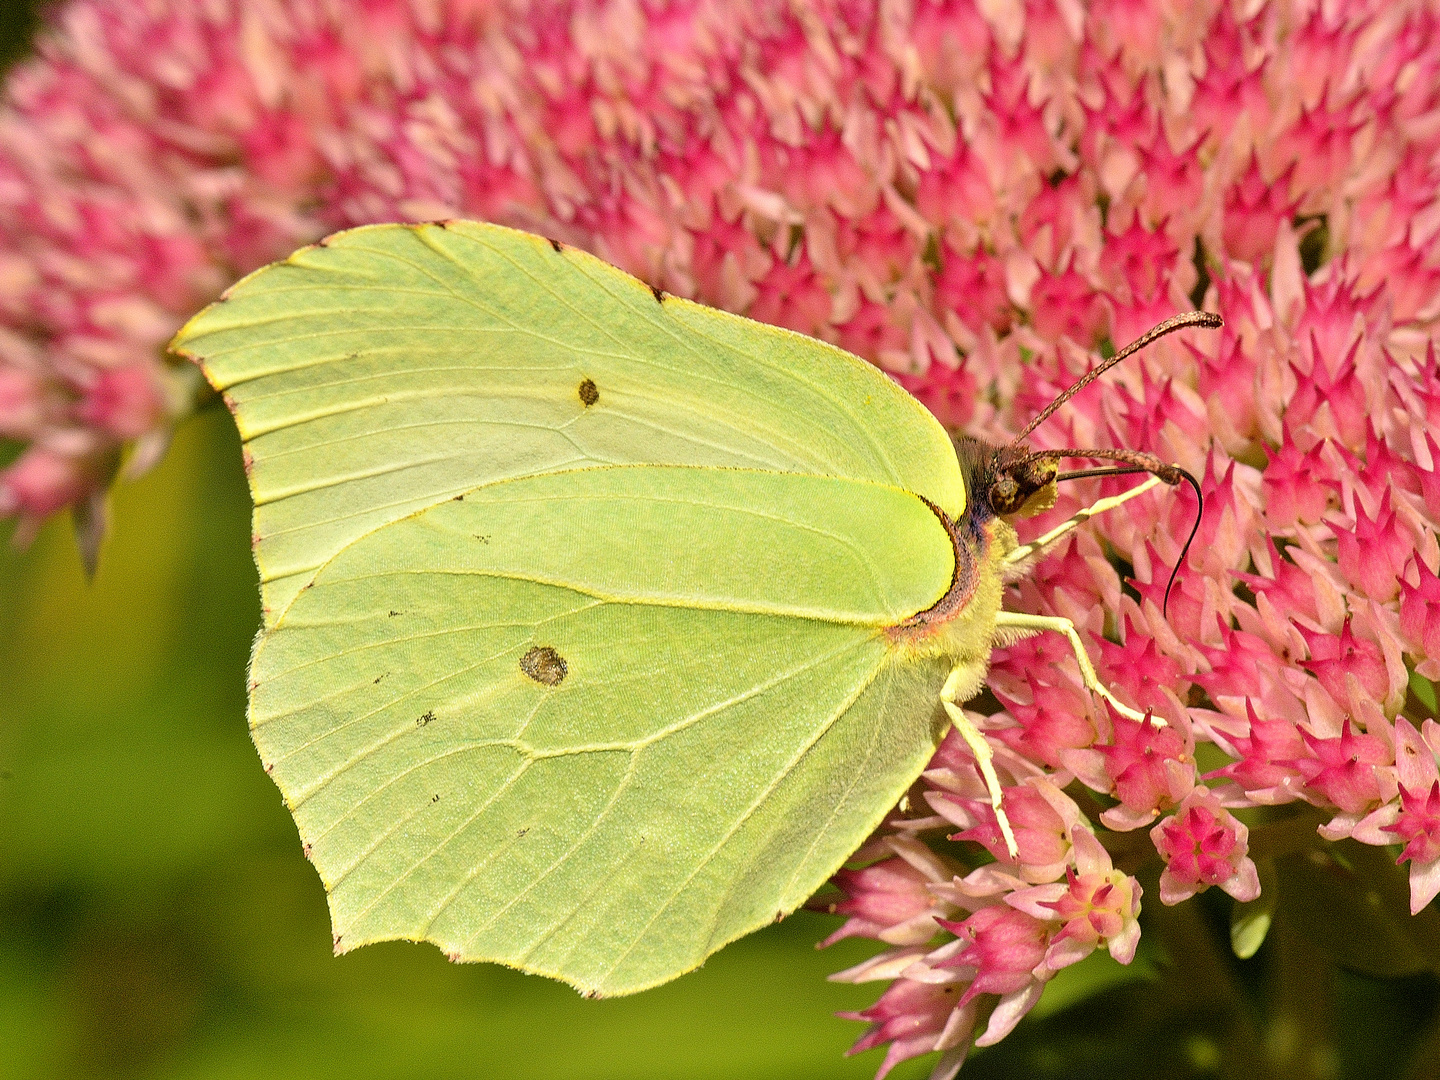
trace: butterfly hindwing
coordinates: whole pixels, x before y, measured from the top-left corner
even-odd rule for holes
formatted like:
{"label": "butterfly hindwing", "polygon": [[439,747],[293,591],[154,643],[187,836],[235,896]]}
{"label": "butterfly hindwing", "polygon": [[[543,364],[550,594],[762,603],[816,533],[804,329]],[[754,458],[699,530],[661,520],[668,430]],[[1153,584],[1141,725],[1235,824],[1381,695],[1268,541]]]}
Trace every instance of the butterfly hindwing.
{"label": "butterfly hindwing", "polygon": [[326,564],[259,643],[253,669],[253,734],[327,886],[340,948],[393,937],[433,940],[457,958],[493,960],[564,979],[585,990],[611,994],[643,989],[690,969],[723,944],[797,907],[860,844],[927,761],[945,725],[936,697],[947,668],[936,660],[899,664],[888,626],[943,594],[954,568],[948,538],[931,510],[915,497],[886,486],[829,478],[715,469],[627,467],[580,470],[495,483],[370,532]]}

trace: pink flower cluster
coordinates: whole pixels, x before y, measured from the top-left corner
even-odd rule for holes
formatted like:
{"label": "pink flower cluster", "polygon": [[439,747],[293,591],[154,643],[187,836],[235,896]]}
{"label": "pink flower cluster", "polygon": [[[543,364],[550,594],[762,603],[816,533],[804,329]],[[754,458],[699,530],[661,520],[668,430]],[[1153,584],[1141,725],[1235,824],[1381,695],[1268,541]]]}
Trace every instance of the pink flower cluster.
{"label": "pink flower cluster", "polygon": [[[1036,447],[1113,446],[1147,450],[1202,477],[1206,513],[1163,615],[1163,592],[1196,508],[1185,493],[1152,492],[1068,539],[1006,598],[1008,608],[1072,618],[1114,693],[1165,723],[1116,717],[1084,690],[1067,643],[1045,634],[996,651],[988,686],[1001,711],[976,720],[992,741],[1021,855],[1010,860],[964,744],[949,739],[909,803],[838,878],[845,935],[874,936],[893,948],[842,978],[890,980],[856,1049],[889,1044],[885,1064],[940,1050],[939,1076],[952,1074],[969,1046],[1007,1033],[1054,973],[1101,945],[1123,962],[1134,953],[1141,888],[1105,854],[1119,832],[1149,829],[1166,904],[1215,885],[1243,901],[1260,888],[1239,811],[1300,801],[1324,813],[1323,836],[1404,848],[1416,911],[1440,892],[1440,730],[1420,703],[1440,673],[1440,45],[1440,10],[1423,0],[821,0],[803,5],[774,0],[211,0],[75,0],[59,9],[38,58],[12,72],[0,125],[0,434],[28,446],[0,478],[0,512],[33,524],[104,489],[129,444],[143,465],[190,402],[186,373],[164,362],[159,348],[186,315],[238,274],[332,229],[367,221],[470,216],[526,227],[587,247],[665,289],[835,341],[889,370],[952,428],[1003,441],[1107,349],[1197,302],[1225,316],[1224,331],[1167,339],[1078,397],[1034,434]],[[966,873],[925,843],[947,833],[986,847],[995,861]],[[1119,486],[1114,480],[1071,483],[1038,531]],[[1201,776],[1196,744],[1230,762]]]}

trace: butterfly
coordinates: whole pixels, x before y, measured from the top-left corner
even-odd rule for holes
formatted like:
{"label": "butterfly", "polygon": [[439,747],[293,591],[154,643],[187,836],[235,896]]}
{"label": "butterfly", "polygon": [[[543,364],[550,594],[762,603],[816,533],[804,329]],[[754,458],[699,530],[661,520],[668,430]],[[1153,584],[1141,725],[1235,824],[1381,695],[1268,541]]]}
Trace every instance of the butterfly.
{"label": "butterfly", "polygon": [[[1022,437],[1002,448],[950,437],[925,409],[876,368],[830,344],[665,294],[575,248],[488,223],[367,226],[338,234],[246,277],[182,328],[171,349],[198,362],[236,415],[254,502],[254,544],[264,615],[249,674],[251,733],[327,889],[337,952],[385,938],[434,941],[454,960],[490,960],[563,980],[592,995],[638,992],[694,968],[719,947],[795,909],[830,877],[897,803],[953,724],[974,751],[1008,842],[1014,847],[988,745],[959,706],[979,690],[995,643],[1046,630],[1067,635],[1087,687],[1124,715],[1141,718],[1104,688],[1068,620],[1002,610],[1002,592],[1029,558],[1084,519],[1183,474],[1148,455],[1125,451],[1030,452]],[[1023,546],[1010,520],[1052,505],[1057,481],[1073,476],[1140,471],[1152,476]],[[1167,331],[1220,322],[1200,311],[1164,323],[1112,362]],[[1058,474],[1061,456],[1112,458],[1106,469]]]}

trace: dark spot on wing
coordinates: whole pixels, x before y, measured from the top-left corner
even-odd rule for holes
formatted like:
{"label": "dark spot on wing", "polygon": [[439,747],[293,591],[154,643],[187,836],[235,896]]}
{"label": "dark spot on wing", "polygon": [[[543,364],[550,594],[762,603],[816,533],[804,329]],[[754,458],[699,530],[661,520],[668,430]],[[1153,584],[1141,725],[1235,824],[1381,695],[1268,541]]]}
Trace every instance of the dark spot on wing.
{"label": "dark spot on wing", "polygon": [[422,728],[437,719],[433,710],[428,710],[416,719],[416,726]]}
{"label": "dark spot on wing", "polygon": [[432,804],[437,803],[440,799],[440,795],[437,793],[432,796],[431,802]]}
{"label": "dark spot on wing", "polygon": [[393,609],[388,612],[388,617],[394,617],[398,616],[402,613]]}
{"label": "dark spot on wing", "polygon": [[579,384],[578,395],[584,406],[589,407],[594,405],[599,399],[598,389],[594,381],[587,377]]}
{"label": "dark spot on wing", "polygon": [[549,242],[555,252],[559,253],[563,251],[564,245],[559,241],[550,238],[548,242]]}
{"label": "dark spot on wing", "polygon": [[534,646],[519,661],[520,670],[528,677],[546,686],[556,686],[566,677],[568,670],[567,662],[550,646]]}
{"label": "dark spot on wing", "polygon": [[651,286],[652,293],[657,302],[663,304],[666,294],[663,289],[657,286]]}
{"label": "dark spot on wing", "polygon": [[452,501],[464,501],[464,495],[463,493],[453,497]]}

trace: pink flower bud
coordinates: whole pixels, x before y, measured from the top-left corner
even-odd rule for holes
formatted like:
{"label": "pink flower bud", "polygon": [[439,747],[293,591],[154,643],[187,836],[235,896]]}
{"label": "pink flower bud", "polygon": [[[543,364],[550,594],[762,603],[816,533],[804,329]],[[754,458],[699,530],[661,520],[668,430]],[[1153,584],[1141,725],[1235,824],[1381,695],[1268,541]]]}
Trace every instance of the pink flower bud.
{"label": "pink flower bud", "polygon": [[1387,829],[1405,842],[1405,847],[1396,862],[1412,861],[1419,863],[1427,863],[1440,859],[1440,782],[1434,782],[1427,791],[1412,792],[1404,786],[1400,787],[1401,813],[1395,824]]}
{"label": "pink flower bud", "polygon": [[1260,886],[1255,864],[1248,857],[1248,829],[1225,809],[1209,788],[1197,786],[1176,809],[1175,813],[1159,822],[1149,834],[1166,865],[1160,883],[1162,902],[1168,905],[1176,904],[1216,884],[1242,903],[1259,896]]}
{"label": "pink flower bud", "polygon": [[907,353],[908,347],[908,334],[891,319],[886,307],[867,300],[862,302],[858,312],[838,329],[839,343],[842,347],[860,356],[877,362],[887,354],[894,355]]}
{"label": "pink flower bud", "polygon": [[1108,686],[1127,703],[1142,710],[1163,708],[1166,702],[1160,688],[1174,688],[1180,680],[1180,666],[1174,658],[1162,651],[1155,640],[1139,632],[1127,618],[1124,644],[1118,645],[1106,640],[1101,641],[1099,649],[1103,661],[1101,669]]}
{"label": "pink flower bud", "polygon": [[1168,282],[1180,257],[1180,252],[1173,238],[1161,229],[1147,229],[1135,217],[1123,232],[1109,234],[1101,250],[1099,270],[1108,289],[1127,299],[1148,300],[1163,292],[1163,285]]}
{"label": "pink flower bud", "polygon": [[1085,277],[1071,267],[1057,274],[1043,274],[1031,292],[1031,316],[1038,332],[1050,339],[1065,336],[1086,348],[1092,347],[1107,336],[1110,317],[1108,305],[1103,296]]}
{"label": "pink flower bud", "polygon": [[1050,929],[1045,922],[1015,908],[1000,904],[982,908],[962,922],[943,922],[964,943],[960,951],[936,966],[974,969],[974,977],[960,1000],[964,1004],[980,993],[1006,995],[1021,989],[1033,980],[1033,971],[1043,963],[1050,938]]}
{"label": "pink flower bud", "polygon": [[75,502],[95,489],[100,481],[98,470],[91,464],[81,459],[58,453],[39,445],[32,445],[12,464],[0,473],[0,517],[14,515],[41,520]]}
{"label": "pink flower bud", "polygon": [[1130,963],[1138,943],[1141,887],[1134,879],[1114,869],[1110,857],[1094,834],[1079,824],[1071,832],[1077,864],[1066,871],[1066,882],[1014,891],[1006,900],[1010,905],[1033,916],[1062,923],[1061,929],[1053,935],[1043,963],[1052,972],[1082,959],[1097,947],[1104,946],[1120,963]]}
{"label": "pink flower bud", "polygon": [[986,327],[992,328],[998,333],[1008,332],[1014,311],[1007,295],[1004,263],[981,250],[968,257],[947,247],[941,269],[935,280],[936,299],[940,310],[953,312],[960,322],[974,334]]}
{"label": "pink flower bud", "polygon": [[1197,674],[1193,679],[1215,700],[1225,697],[1260,697],[1268,685],[1279,658],[1265,640],[1257,635],[1229,628],[1217,615],[1221,642],[1218,647],[1196,646],[1210,664],[1210,671]]}
{"label": "pink flower bud", "polygon": [[1360,691],[1374,701],[1384,701],[1389,692],[1389,676],[1380,648],[1375,643],[1355,636],[1348,618],[1342,626],[1340,635],[1317,633],[1298,627],[1309,648],[1311,659],[1301,665],[1317,677],[1321,685],[1337,703],[1349,703],[1351,696],[1347,680],[1352,677],[1357,681]]}
{"label": "pink flower bud", "polygon": [[1367,269],[1374,280],[1386,282],[1386,290],[1394,305],[1393,316],[1396,322],[1405,322],[1435,311],[1437,298],[1440,294],[1440,267],[1433,266],[1428,244],[1414,242],[1412,225],[1406,229],[1405,237],[1385,248],[1372,257]]}
{"label": "pink flower bud", "polygon": [[1322,458],[1323,442],[1318,442],[1303,453],[1291,439],[1292,432],[1287,425],[1284,443],[1271,453],[1271,459],[1263,475],[1262,488],[1264,493],[1266,518],[1272,528],[1287,529],[1298,523],[1311,524],[1318,523],[1329,509],[1335,491],[1327,480],[1329,470]]}
{"label": "pink flower bud", "polygon": [[1313,192],[1323,192],[1344,175],[1352,163],[1352,142],[1363,123],[1353,119],[1354,114],[1352,109],[1333,110],[1320,106],[1312,109],[1302,108],[1300,115],[1285,131],[1271,149],[1270,158],[1278,162],[1293,162],[1292,187]]}
{"label": "pink flower bud", "polygon": [[1025,705],[1005,699],[1009,713],[1020,723],[1019,728],[997,730],[996,736],[1032,760],[1054,768],[1063,768],[1064,753],[1067,749],[1089,747],[1098,737],[1094,723],[1089,717],[1094,707],[1089,694],[1080,686],[1066,682],[1047,683],[1037,676],[1027,682],[1031,704]]}
{"label": "pink flower bud", "polygon": [[[833,301],[831,295],[807,258],[802,257],[794,265],[778,260],[774,261],[768,273],[755,283],[756,295],[748,310],[749,317],[815,336],[830,325]],[[716,274],[714,295],[721,296],[735,290],[723,281],[724,270]]]}
{"label": "pink flower bud", "polygon": [[898,979],[888,987],[874,1005],[862,1011],[839,1013],[842,1018],[871,1023],[871,1028],[849,1049],[848,1054],[853,1055],[887,1043],[891,1043],[875,1078],[881,1080],[897,1065],[906,1060],[937,1049],[937,1045],[959,1003],[964,987],[959,977],[950,982],[924,982],[903,978]]}
{"label": "pink flower bud", "polygon": [[895,836],[887,841],[891,848],[901,853],[857,870],[841,869],[831,880],[846,895],[843,900],[828,903],[822,895],[814,905],[815,909],[848,916],[847,922],[821,942],[821,948],[852,936],[872,937],[895,945],[921,944],[937,934],[936,918],[951,915],[955,908],[932,893],[930,885],[951,880],[957,870],[917,840]]}
{"label": "pink flower bud", "polygon": [[947,793],[939,793],[932,799],[943,816],[945,802],[962,803],[978,824],[952,835],[949,839],[979,842],[1000,862],[1018,861],[1018,873],[1024,880],[1038,883],[1052,881],[1061,874],[1070,857],[1071,848],[1070,831],[1080,820],[1080,812],[1072,800],[1052,784],[1040,778],[1033,778],[1028,783],[1005,788],[1002,804],[1013,830],[1019,851],[1019,860],[1012,860],[988,799],[963,800]]}
{"label": "pink flower bud", "polygon": [[1196,359],[1198,366],[1197,391],[1210,405],[1212,417],[1219,412],[1240,438],[1253,438],[1257,421],[1258,367],[1255,357],[1245,349],[1241,340],[1228,326],[1222,329],[1218,346],[1206,342],[1204,347],[1215,350],[1213,356],[1201,351],[1196,342],[1185,342],[1186,347]]}
{"label": "pink flower bud", "polygon": [[1381,602],[1389,601],[1399,594],[1401,570],[1414,553],[1414,541],[1409,531],[1399,524],[1396,513],[1391,509],[1390,494],[1386,491],[1373,521],[1357,500],[1355,508],[1356,523],[1353,531],[1336,528],[1339,565],[1348,582],[1364,595]]}
{"label": "pink flower bud", "polygon": [[[1431,469],[1414,468],[1414,472],[1419,481],[1425,510],[1432,523],[1440,523],[1440,446],[1433,437],[1430,430],[1426,430],[1423,435],[1431,460]],[[1440,429],[1440,395],[1436,395],[1436,416],[1430,423]]]}
{"label": "pink flower bud", "polygon": [[[1195,782],[1193,743],[1172,725],[1161,726],[1152,720],[1139,723],[1117,715],[1113,720],[1114,735],[1112,744],[1094,747],[1103,759],[1104,775],[1110,780],[1109,791],[1132,816],[1148,818],[1177,804],[1189,793]],[[1124,827],[1135,828],[1141,821],[1127,817]],[[1122,827],[1117,819],[1111,827]]]}
{"label": "pink flower bud", "polygon": [[1344,357],[1319,356],[1319,344],[1312,340],[1311,351],[1315,356],[1308,372],[1296,371],[1297,387],[1285,410],[1286,423],[1301,428],[1306,426],[1337,438],[1344,446],[1357,449],[1365,444],[1370,418],[1366,389],[1357,369],[1357,357],[1362,341],[1357,337]]}
{"label": "pink flower bud", "polygon": [[1340,737],[1320,738],[1302,730],[1301,734],[1313,756],[1293,762],[1305,776],[1308,790],[1347,814],[1357,814],[1373,809],[1382,802],[1382,788],[1374,767],[1392,765],[1395,759],[1391,748],[1378,736],[1353,732],[1350,721],[1345,719]]}
{"label": "pink flower bud", "polygon": [[[967,232],[992,221],[997,211],[997,199],[984,164],[965,141],[958,139],[954,152],[948,156],[937,156],[930,168],[922,173],[916,196],[917,209],[929,220],[943,227],[953,224],[960,226]],[[997,301],[1004,303],[1003,268],[995,275],[985,260],[980,260],[981,278],[986,281],[993,279],[1001,285]],[[948,267],[959,257],[957,252],[946,250],[944,264]],[[973,323],[966,323],[977,329],[984,321]],[[962,250],[970,250],[962,243],[955,245]],[[983,304],[975,313],[985,311]]]}
{"label": "pink flower bud", "polygon": [[977,388],[976,380],[963,364],[958,368],[951,368],[939,362],[932,363],[924,375],[894,374],[896,381],[921,402],[943,426],[952,431],[962,431],[974,411]]}
{"label": "pink flower bud", "polygon": [[1252,702],[1247,698],[1245,705],[1249,721],[1249,735],[1231,738],[1232,743],[1239,760],[1207,775],[1206,779],[1221,777],[1233,780],[1258,804],[1279,804],[1299,798],[1307,775],[1301,764],[1313,756],[1299,728],[1288,719],[1262,719],[1257,715]]}
{"label": "pink flower bud", "polygon": [[1293,218],[1297,202],[1289,197],[1290,181],[1294,171],[1293,165],[1277,177],[1271,178],[1262,173],[1258,160],[1252,155],[1247,168],[1238,181],[1228,186],[1225,193],[1223,227],[1225,249],[1232,257],[1257,265],[1273,252],[1280,222]]}
{"label": "pink flower bud", "polygon": [[1046,903],[1064,925],[1059,934],[1087,945],[1094,946],[1121,939],[1137,917],[1140,909],[1138,884],[1131,878],[1119,871],[1078,875],[1071,869],[1067,874],[1068,889],[1061,899]]}
{"label": "pink flower bud", "polygon": [[1205,42],[1206,72],[1197,82],[1191,108],[1198,131],[1230,132],[1243,115],[1252,125],[1254,131],[1265,131],[1268,127],[1270,108],[1262,69],[1253,66],[1248,57],[1248,35],[1237,19],[1222,15],[1213,22]]}
{"label": "pink flower bud", "polygon": [[1402,576],[1401,583],[1400,628],[1413,654],[1428,657],[1440,657],[1440,577],[1431,572],[1423,560],[1416,556],[1411,560],[1419,583],[1413,586]]}
{"label": "pink flower bud", "polygon": [[13,439],[30,439],[41,431],[47,418],[45,399],[46,383],[39,375],[19,368],[0,365],[0,436]]}
{"label": "pink flower bud", "polygon": [[[1140,160],[1140,171],[1144,188],[1143,217],[1147,223],[1182,220],[1193,214],[1205,181],[1205,172],[1199,161],[1200,139],[1194,138],[1177,150],[1172,149],[1170,138],[1161,130],[1151,139],[1135,147]],[[1202,123],[1196,130],[1205,130]]]}

